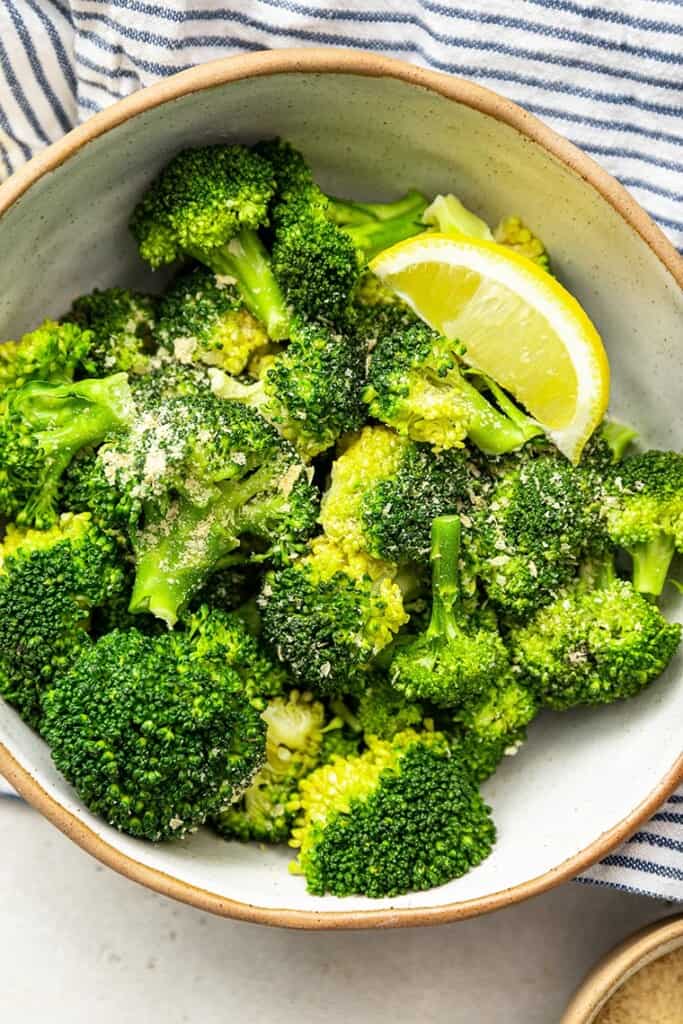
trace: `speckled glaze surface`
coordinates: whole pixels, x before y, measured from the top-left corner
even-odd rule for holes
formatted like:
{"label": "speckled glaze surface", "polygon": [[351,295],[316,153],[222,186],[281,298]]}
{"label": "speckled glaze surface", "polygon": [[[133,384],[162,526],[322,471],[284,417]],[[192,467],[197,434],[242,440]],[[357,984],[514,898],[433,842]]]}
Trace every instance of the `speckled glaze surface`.
{"label": "speckled glaze surface", "polygon": [[[390,198],[413,185],[428,193],[453,191],[488,221],[516,211],[545,239],[560,278],[579,297],[603,334],[613,370],[613,413],[638,424],[647,445],[681,447],[681,259],[626,191],[581,153],[513,104],[467,82],[368,54],[328,49],[272,52],[225,60],[181,73],[106,110],[35,159],[0,189],[0,336],[12,337],[48,314],[59,315],[79,292],[116,283],[159,288],[164,281],[142,268],[126,229],[126,213],[162,164],[182,146],[215,141],[246,141],[281,134],[302,148],[326,189],[359,197]],[[302,928],[383,927],[446,921],[488,911],[541,891],[581,870],[623,840],[671,792],[683,775],[680,730],[683,713],[680,657],[656,685],[636,700],[617,707],[541,717],[532,727],[528,744],[485,786],[499,829],[499,841],[491,857],[468,876],[438,889],[385,901],[310,897],[301,880],[287,873],[288,851],[224,843],[203,830],[186,842],[155,847],[119,834],[88,813],[52,766],[46,746],[0,702],[0,771],[41,811],[76,842],[116,870],[163,893],[222,915]]]}
{"label": "speckled glaze surface", "polygon": [[602,958],[580,984],[559,1024],[592,1024],[611,998],[627,980],[647,965],[683,946],[683,913],[665,919],[643,929],[630,936]]}

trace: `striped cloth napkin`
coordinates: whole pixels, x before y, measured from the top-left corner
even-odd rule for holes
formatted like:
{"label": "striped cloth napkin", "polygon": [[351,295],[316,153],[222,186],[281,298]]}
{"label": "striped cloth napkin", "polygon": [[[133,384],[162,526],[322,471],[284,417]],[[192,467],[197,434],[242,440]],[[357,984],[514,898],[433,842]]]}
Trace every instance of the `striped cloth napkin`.
{"label": "striped cloth napkin", "polygon": [[[0,181],[42,147],[106,105],[169,74],[201,62],[241,52],[289,46],[332,45],[363,48],[468,77],[513,99],[584,149],[629,188],[677,246],[683,246],[683,0],[530,0],[341,0],[325,5],[308,0],[166,0],[156,3],[143,0],[0,0]],[[683,901],[683,788],[623,847],[587,872],[580,880],[613,886]]]}

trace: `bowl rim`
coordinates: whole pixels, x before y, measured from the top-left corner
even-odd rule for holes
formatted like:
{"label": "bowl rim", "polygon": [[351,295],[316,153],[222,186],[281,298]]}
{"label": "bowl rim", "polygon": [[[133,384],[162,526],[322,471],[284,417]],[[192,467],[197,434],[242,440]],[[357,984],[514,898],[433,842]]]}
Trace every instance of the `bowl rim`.
{"label": "bowl rim", "polygon": [[[604,198],[653,251],[665,269],[683,288],[683,259],[630,193],[586,154],[516,104],[468,80],[361,50],[315,47],[253,52],[197,65],[136,92],[101,111],[38,154],[0,186],[0,217],[35,184],[90,142],[134,116],[191,93],[250,78],[295,73],[320,74],[331,73],[394,79],[439,95],[511,126],[579,175]],[[418,926],[448,922],[494,911],[541,893],[574,876],[623,842],[671,793],[683,779],[683,752],[650,794],[622,820],[576,854],[538,877],[482,897],[435,906],[328,911],[260,907],[233,900],[190,884],[123,854],[52,797],[0,742],[0,771],[22,796],[83,849],[119,873],[166,896],[222,916],[257,923],[304,929],[341,929]]]}
{"label": "bowl rim", "polygon": [[598,1014],[623,984],[644,967],[683,946],[683,913],[678,913],[644,927],[629,936],[601,958],[580,983],[561,1019],[560,1024],[593,1024]]}

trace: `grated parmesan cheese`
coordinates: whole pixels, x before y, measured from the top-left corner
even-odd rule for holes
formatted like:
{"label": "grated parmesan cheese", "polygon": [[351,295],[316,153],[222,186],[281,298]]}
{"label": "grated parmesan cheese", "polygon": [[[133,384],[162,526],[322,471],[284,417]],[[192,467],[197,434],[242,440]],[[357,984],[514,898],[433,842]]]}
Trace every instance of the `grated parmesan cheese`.
{"label": "grated parmesan cheese", "polygon": [[596,1020],[596,1024],[680,1024],[683,1020],[683,947],[645,966],[623,984],[611,998]]}

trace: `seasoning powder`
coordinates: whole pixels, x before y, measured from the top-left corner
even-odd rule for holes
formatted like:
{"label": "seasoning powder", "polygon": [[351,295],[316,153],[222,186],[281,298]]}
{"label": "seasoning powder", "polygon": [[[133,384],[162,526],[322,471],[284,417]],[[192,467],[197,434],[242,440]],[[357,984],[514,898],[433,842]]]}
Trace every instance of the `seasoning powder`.
{"label": "seasoning powder", "polygon": [[596,1024],[683,1024],[683,947],[648,964],[628,980],[613,996],[597,1018]]}

